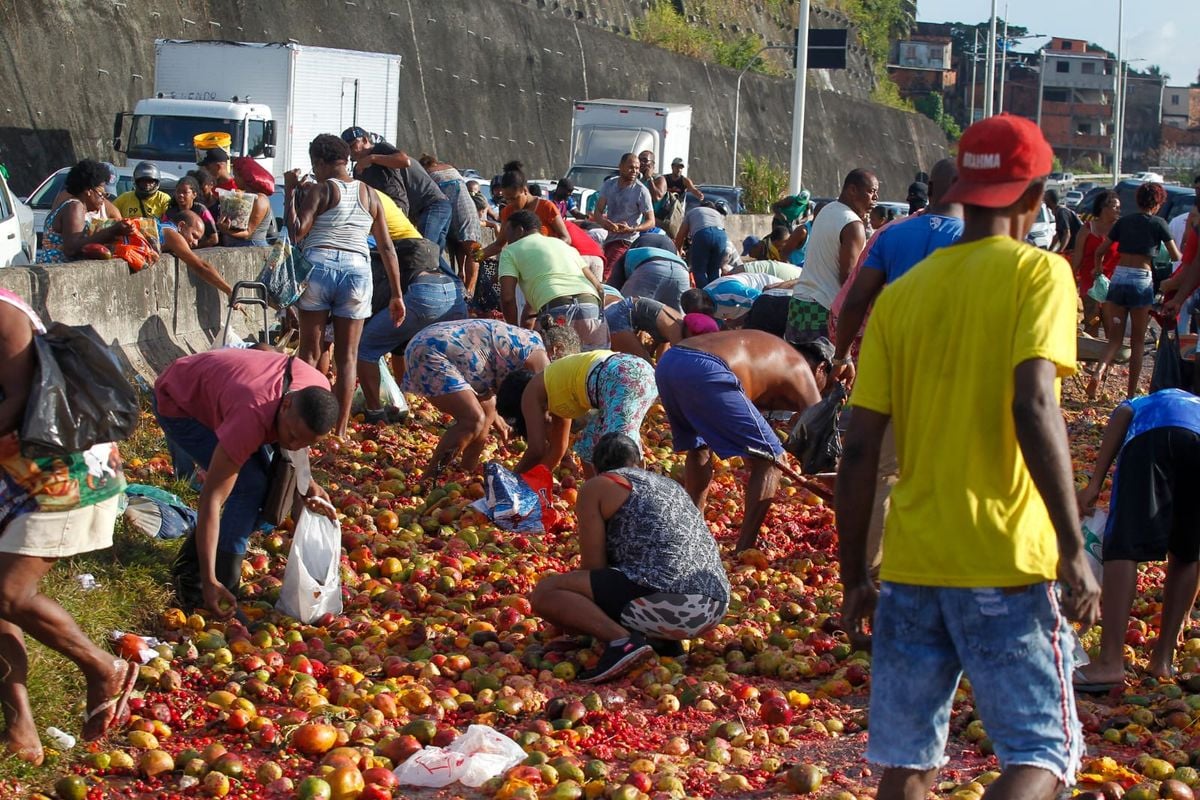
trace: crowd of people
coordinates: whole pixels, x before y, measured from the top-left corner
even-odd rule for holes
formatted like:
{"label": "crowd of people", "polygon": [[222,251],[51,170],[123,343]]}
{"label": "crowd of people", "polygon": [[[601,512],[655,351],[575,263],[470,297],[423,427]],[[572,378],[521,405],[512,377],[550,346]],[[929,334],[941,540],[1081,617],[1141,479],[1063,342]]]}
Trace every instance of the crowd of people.
{"label": "crowd of people", "polygon": [[[1083,741],[1071,690],[1110,689],[1126,679],[1121,647],[1139,561],[1168,559],[1166,598],[1152,675],[1170,677],[1176,641],[1200,586],[1197,508],[1184,487],[1200,463],[1200,402],[1190,381],[1138,398],[1142,347],[1155,297],[1150,261],[1160,243],[1180,265],[1159,318],[1170,326],[1200,282],[1200,203],[1174,235],[1159,217],[1163,187],[1148,183],[1137,192],[1138,214],[1121,217],[1119,198],[1105,191],[1077,227],[1045,186],[1053,155],[1036,125],[1002,114],[966,130],[956,159],[942,159],[908,189],[910,215],[895,220],[878,207],[879,180],[864,167],[847,172],[838,197],[817,210],[807,191],[777,201],[771,233],[732,252],[724,215],[683,173],[657,174],[652,153],[625,153],[588,215],[574,204],[566,181],[544,198],[514,161],[493,182],[497,213],[456,167],[429,155],[416,159],[359,128],[318,136],[310,145],[311,174],[293,169],[284,180],[285,227],[312,269],[298,300],[299,352],[228,348],[179,358],[154,386],[154,409],[180,476],[204,473],[196,527],[171,568],[178,601],[225,618],[236,614],[242,557],[268,493],[272,449],[298,458],[323,436],[347,434],[355,386],[363,386],[365,426],[404,424],[402,410],[381,402],[382,369],[451,418],[423,475],[434,481],[452,465],[474,472],[492,435],[527,442],[515,472],[561,465],[571,445],[588,479],[577,496],[579,568],[541,578],[530,600],[535,611],[563,630],[587,633],[606,647],[584,682],[611,680],[651,654],[676,655],[726,614],[730,586],[704,515],[715,458],[744,460],[745,494],[735,553],[757,546],[788,457],[770,417],[802,414],[839,384],[852,391],[836,493],[846,629],[872,637],[870,760],[885,765],[879,797],[924,798],[942,761],[951,702],[965,671],[1004,770],[988,797],[1050,798],[1075,778]],[[5,489],[31,498],[5,518],[0,560],[0,657],[21,666],[21,628],[75,659],[89,679],[89,736],[102,734],[125,711],[130,668],[101,655],[36,584],[48,562],[111,541],[111,498],[123,486],[114,444],[103,454],[79,454],[80,475],[100,470],[73,508],[54,513],[38,486],[12,479],[20,454],[0,459]],[[107,202],[104,166],[86,160],[73,168],[46,228],[48,260],[71,259],[132,229],[126,222],[88,231],[88,218],[159,220],[161,240],[211,284],[229,290],[194,251],[210,244],[260,244],[272,234],[255,197],[247,226],[237,231],[209,205],[214,191],[239,181],[223,153],[211,153],[168,197],[152,168],[135,170],[136,191]],[[1110,339],[1089,390],[1104,382],[1129,317],[1131,323],[1130,399],[1113,413],[1091,482],[1076,494],[1059,402],[1061,380],[1077,371],[1076,337],[1102,323]],[[0,291],[0,346],[8,357],[0,400],[0,444],[11,451],[27,385],[30,343],[41,323],[23,301]],[[1100,615],[1101,590],[1085,558],[1079,513],[1094,503],[1115,460],[1118,472],[1104,543],[1104,639],[1097,663],[1074,672],[1072,621],[1090,627]],[[663,405],[675,452],[685,453],[682,485],[643,468],[642,428],[653,404]],[[39,753],[18,668],[0,683],[11,748],[32,758]],[[1024,242],[1045,202],[1062,221],[1049,252]],[[298,490],[309,509],[332,515],[324,489],[310,481]],[[69,517],[75,537],[46,542]],[[495,242],[482,247],[484,226],[496,228]],[[685,192],[701,203],[678,214]]]}

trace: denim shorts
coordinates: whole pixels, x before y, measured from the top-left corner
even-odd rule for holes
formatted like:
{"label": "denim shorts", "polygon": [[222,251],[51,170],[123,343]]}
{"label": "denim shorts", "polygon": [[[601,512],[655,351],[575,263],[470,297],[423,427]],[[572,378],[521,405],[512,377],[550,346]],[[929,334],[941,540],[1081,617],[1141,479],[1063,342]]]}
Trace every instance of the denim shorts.
{"label": "denim shorts", "polygon": [[1151,271],[1132,267],[1117,267],[1114,272],[1110,281],[1106,302],[1129,309],[1142,308],[1152,306],[1154,299],[1154,289]]}
{"label": "denim shorts", "polygon": [[299,311],[328,311],[332,316],[350,319],[366,319],[371,316],[372,276],[369,259],[358,253],[321,247],[304,251],[304,256],[313,265],[307,280],[307,287],[296,304]]}
{"label": "denim shorts", "polygon": [[1071,680],[1074,642],[1071,626],[1060,612],[1055,584],[1047,582],[1009,589],[928,587],[884,582],[874,619],[868,760],[881,766],[925,771],[944,765],[949,720],[955,690],[964,671],[971,682],[976,707],[995,748],[1001,767],[1021,765],[1045,769],[1069,786],[1073,784],[1083,750],[1082,733],[1076,712]]}

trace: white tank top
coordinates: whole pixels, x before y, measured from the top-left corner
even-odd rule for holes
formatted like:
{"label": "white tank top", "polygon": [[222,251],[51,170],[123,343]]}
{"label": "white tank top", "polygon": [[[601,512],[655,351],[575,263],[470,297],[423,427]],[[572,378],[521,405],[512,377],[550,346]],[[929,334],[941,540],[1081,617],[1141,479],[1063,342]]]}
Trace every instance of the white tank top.
{"label": "white tank top", "polygon": [[360,181],[347,182],[330,177],[329,182],[337,186],[340,194],[339,202],[318,216],[303,242],[304,249],[319,247],[352,251],[369,258],[367,238],[371,231],[373,220],[371,214],[360,202]]}
{"label": "white tank top", "polygon": [[839,280],[838,257],[841,241],[841,233],[845,226],[853,222],[862,222],[862,218],[850,208],[839,201],[833,201],[824,207],[814,222],[808,242],[803,272],[791,295],[796,299],[815,302],[827,309],[831,308],[841,288]]}

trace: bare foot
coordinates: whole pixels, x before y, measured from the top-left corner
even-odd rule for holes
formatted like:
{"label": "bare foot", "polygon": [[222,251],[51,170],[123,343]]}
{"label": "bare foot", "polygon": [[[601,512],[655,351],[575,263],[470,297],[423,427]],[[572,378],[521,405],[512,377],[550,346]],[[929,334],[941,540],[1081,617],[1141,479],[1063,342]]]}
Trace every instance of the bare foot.
{"label": "bare foot", "polygon": [[[111,726],[117,722],[118,700],[126,687],[130,669],[134,670],[135,679],[137,667],[120,660],[111,661],[103,675],[87,674],[87,712],[88,717],[83,726],[82,735],[85,740],[90,741],[101,737]],[[113,701],[105,710],[94,713],[109,701]]]}
{"label": "bare foot", "polygon": [[44,752],[32,719],[27,719],[15,726],[10,725],[2,736],[7,751],[21,760],[38,767],[44,762]]}
{"label": "bare foot", "polygon": [[1101,685],[1106,684],[1123,685],[1125,681],[1125,675],[1123,666],[1113,668],[1094,663],[1075,670],[1072,681],[1076,684],[1084,684]]}
{"label": "bare foot", "polygon": [[1153,677],[1159,680],[1166,681],[1174,680],[1175,674],[1173,663],[1174,652],[1168,654],[1159,652],[1157,647],[1155,647],[1149,660],[1148,667],[1148,673]]}
{"label": "bare foot", "polygon": [[1087,386],[1086,392],[1088,400],[1092,402],[1096,401],[1100,386],[1101,378],[1097,375],[1093,374],[1090,379]]}

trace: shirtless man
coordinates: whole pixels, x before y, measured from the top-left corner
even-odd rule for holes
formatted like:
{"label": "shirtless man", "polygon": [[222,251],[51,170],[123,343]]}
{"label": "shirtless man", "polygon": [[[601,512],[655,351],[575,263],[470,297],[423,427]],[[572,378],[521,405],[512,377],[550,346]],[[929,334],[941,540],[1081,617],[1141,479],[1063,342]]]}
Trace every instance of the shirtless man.
{"label": "shirtless man", "polygon": [[819,401],[828,376],[832,345],[826,340],[813,341],[799,349],[766,332],[746,330],[718,332],[689,338],[667,351],[658,362],[656,377],[660,398],[668,416],[676,452],[687,450],[684,486],[697,506],[703,510],[712,476],[711,450],[723,459],[741,455],[749,465],[744,515],[736,552],[756,546],[758,533],[778,487],[779,468],[774,463],[784,452],[779,440],[758,409],[800,412]]}

